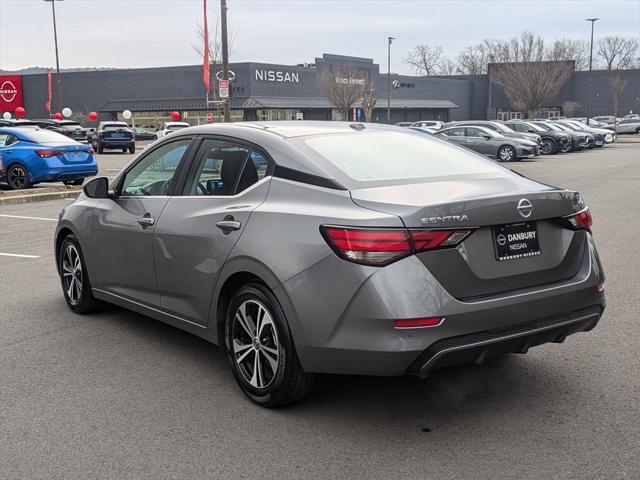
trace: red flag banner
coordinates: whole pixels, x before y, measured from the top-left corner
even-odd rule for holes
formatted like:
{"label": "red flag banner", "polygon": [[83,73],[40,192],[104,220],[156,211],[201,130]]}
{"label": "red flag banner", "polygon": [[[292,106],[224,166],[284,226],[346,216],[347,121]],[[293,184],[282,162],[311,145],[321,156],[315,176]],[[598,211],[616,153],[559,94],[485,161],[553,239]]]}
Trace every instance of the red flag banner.
{"label": "red flag banner", "polygon": [[209,44],[209,36],[207,16],[207,0],[203,0],[204,6],[204,31],[203,66],[203,80],[206,90],[207,95],[210,90],[210,70],[209,59],[210,55]]}
{"label": "red flag banner", "polygon": [[48,80],[48,99],[46,103],[44,105],[45,109],[49,112],[51,112],[51,108],[52,90],[52,78],[51,71],[49,68],[47,76]]}

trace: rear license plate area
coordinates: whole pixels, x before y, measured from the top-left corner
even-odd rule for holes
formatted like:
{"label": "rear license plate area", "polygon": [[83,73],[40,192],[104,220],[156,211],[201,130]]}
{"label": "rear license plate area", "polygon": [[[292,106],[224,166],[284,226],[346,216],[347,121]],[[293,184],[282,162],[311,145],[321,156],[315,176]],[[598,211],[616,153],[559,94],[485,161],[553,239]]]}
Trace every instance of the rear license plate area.
{"label": "rear license plate area", "polygon": [[493,235],[496,258],[499,261],[503,261],[539,255],[540,251],[537,227],[536,222],[523,222],[518,223],[493,226]]}

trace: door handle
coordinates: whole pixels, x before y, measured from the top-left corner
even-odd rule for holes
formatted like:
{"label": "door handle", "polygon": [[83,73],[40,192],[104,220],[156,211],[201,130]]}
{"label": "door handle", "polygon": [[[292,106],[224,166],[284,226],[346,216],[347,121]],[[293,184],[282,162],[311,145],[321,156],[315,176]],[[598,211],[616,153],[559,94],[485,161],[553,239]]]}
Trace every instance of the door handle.
{"label": "door handle", "polygon": [[217,227],[224,231],[235,231],[240,229],[241,227],[241,222],[233,220],[224,220],[216,223]]}
{"label": "door handle", "polygon": [[151,226],[155,224],[155,219],[148,216],[143,216],[137,220],[137,223],[143,227],[146,227]]}

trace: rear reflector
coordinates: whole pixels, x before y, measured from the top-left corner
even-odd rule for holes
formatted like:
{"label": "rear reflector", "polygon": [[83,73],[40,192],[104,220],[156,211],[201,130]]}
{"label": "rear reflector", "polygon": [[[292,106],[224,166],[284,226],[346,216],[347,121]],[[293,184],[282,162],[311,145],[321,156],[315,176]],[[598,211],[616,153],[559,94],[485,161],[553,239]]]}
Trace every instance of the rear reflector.
{"label": "rear reflector", "polygon": [[369,229],[345,227],[321,226],[321,232],[329,245],[341,258],[357,263],[375,266],[383,266],[411,254],[441,248],[453,246],[458,244],[471,233],[471,230],[419,230],[397,229]]}
{"label": "rear reflector", "polygon": [[35,153],[41,157],[47,158],[53,156],[64,155],[65,151],[63,150],[36,150],[36,152]]}
{"label": "rear reflector", "polygon": [[409,329],[431,327],[435,327],[441,325],[445,317],[428,317],[430,318],[425,318],[402,320],[395,320],[393,326],[394,328],[399,329]]}
{"label": "rear reflector", "polygon": [[564,218],[571,224],[574,229],[589,229],[593,224],[593,220],[589,208],[586,208],[581,211],[573,215]]}

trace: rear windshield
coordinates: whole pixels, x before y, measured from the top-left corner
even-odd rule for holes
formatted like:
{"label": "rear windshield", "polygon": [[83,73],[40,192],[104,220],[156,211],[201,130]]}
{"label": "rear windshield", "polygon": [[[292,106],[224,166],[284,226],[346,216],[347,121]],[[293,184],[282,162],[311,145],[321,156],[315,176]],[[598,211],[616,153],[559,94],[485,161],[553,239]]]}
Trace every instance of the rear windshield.
{"label": "rear windshield", "polygon": [[29,141],[42,144],[60,145],[65,144],[73,144],[77,143],[77,142],[64,135],[52,131],[44,130],[30,130],[21,134],[23,137]]}
{"label": "rear windshield", "polygon": [[169,130],[175,130],[179,129],[186,128],[189,126],[187,125],[170,125],[166,128]]}
{"label": "rear windshield", "polygon": [[392,132],[361,132],[307,137],[303,141],[305,145],[353,180],[360,182],[378,182],[402,180],[423,179],[448,176],[476,174],[504,174],[505,170],[492,162],[478,155],[429,136],[418,133]]}
{"label": "rear windshield", "polygon": [[128,128],[128,125],[124,123],[119,123],[121,124],[104,124],[102,128],[106,130],[107,129],[117,129]]}

